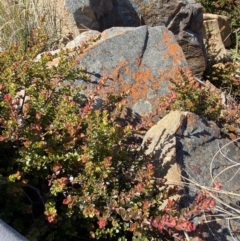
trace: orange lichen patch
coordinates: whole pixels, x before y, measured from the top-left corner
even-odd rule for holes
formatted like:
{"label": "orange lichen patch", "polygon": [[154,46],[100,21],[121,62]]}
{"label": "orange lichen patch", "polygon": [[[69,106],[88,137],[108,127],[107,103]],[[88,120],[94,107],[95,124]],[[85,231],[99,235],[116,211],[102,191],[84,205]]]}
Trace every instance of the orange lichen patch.
{"label": "orange lichen patch", "polygon": [[152,82],[153,80],[152,74],[150,69],[147,69],[143,70],[139,69],[134,73],[133,74],[133,78],[134,78],[136,82],[134,85],[134,91],[132,91],[132,98],[137,101],[137,100],[142,99],[147,99],[147,94],[149,90],[149,88],[147,82],[150,81]]}
{"label": "orange lichen patch", "polygon": [[196,118],[193,118],[192,114],[188,113],[187,114],[187,119],[188,125],[194,126],[195,124],[196,126],[197,120]]}
{"label": "orange lichen patch", "polygon": [[169,52],[167,51],[163,53],[163,57],[164,59],[168,59],[170,56]]}
{"label": "orange lichen patch", "polygon": [[173,34],[172,37],[167,29],[165,29],[163,33],[162,42],[165,43],[166,47],[169,43],[170,45],[173,41]]}
{"label": "orange lichen patch", "polygon": [[175,75],[175,71],[176,73],[175,69],[174,71],[172,70],[166,69],[168,70],[160,70],[159,73],[159,78],[161,81],[165,80],[169,80],[170,79],[170,75],[173,75],[171,76]]}
{"label": "orange lichen patch", "polygon": [[163,32],[162,42],[165,44],[166,48],[167,46],[167,51],[162,55],[166,58],[173,57],[174,65],[178,65],[179,61],[183,61],[186,62],[186,60],[182,51],[181,47],[174,41],[173,40],[173,35],[172,37],[167,29]]}
{"label": "orange lichen patch", "polygon": [[168,50],[171,56],[176,56],[177,58],[181,58],[181,60],[185,60],[184,55],[179,53],[183,52],[182,51],[180,46],[176,43],[172,44],[168,44],[168,46],[167,44]]}
{"label": "orange lichen patch", "polygon": [[[168,77],[173,76],[177,72],[177,68],[168,69],[159,71],[159,76],[153,76],[151,68],[148,68],[144,66],[139,66],[139,69],[136,71],[132,71],[129,67],[129,61],[120,61],[118,67],[111,69],[113,70],[108,70],[110,78],[112,79],[112,84],[107,87],[102,89],[100,93],[101,93],[102,97],[105,97],[107,93],[119,93],[127,91],[130,91],[130,99],[127,106],[131,106],[136,103],[141,99],[144,100],[148,100],[152,105],[154,109],[158,108],[159,102],[158,91],[162,84],[166,92],[166,86],[168,84],[163,81],[168,79]],[[156,94],[156,98],[148,99],[148,94],[151,89]],[[130,83],[122,76],[127,76],[133,80],[134,80],[134,83]],[[135,60],[138,62],[138,59]]]}
{"label": "orange lichen patch", "polygon": [[[124,61],[121,61],[118,66],[114,71],[113,69],[113,74],[112,76],[114,80],[113,86],[110,88],[114,89],[118,88],[118,91],[126,91],[130,90],[131,92],[131,97],[133,101],[134,102],[142,98],[145,99],[147,95],[148,89],[147,83],[147,79],[151,78],[151,75],[150,70],[143,71],[137,70],[137,72],[133,72],[128,68],[129,63]],[[124,75],[127,75],[132,78],[135,82],[134,84],[128,83],[124,78],[123,80],[119,73],[122,72],[123,68],[124,70]]]}
{"label": "orange lichen patch", "polygon": [[[136,72],[132,72],[128,67],[129,63],[126,61],[121,61],[118,65],[118,67],[112,71],[112,75],[111,75],[114,80],[113,85],[110,87],[113,89],[118,89],[118,91],[126,91],[130,90],[131,92],[131,97],[133,102],[135,102],[139,100],[140,99],[147,99],[147,94],[149,90],[148,82],[149,80],[152,84],[152,88],[154,89],[159,87],[159,84],[157,80],[152,75],[151,70],[150,68],[142,69],[144,68],[139,68]],[[135,81],[135,83],[133,84],[129,83],[119,75],[120,71],[122,73],[126,76],[127,75]],[[122,71],[124,68],[124,74]]]}
{"label": "orange lichen patch", "polygon": [[[117,66],[114,66],[110,69],[104,69],[104,67],[99,71],[108,75],[109,77],[109,85],[105,85],[100,91],[99,94],[104,100],[109,93],[118,94],[123,92],[130,91],[130,97],[127,106],[131,107],[135,104],[140,100],[145,101],[149,101],[152,106],[151,110],[155,110],[159,107],[159,102],[160,92],[164,93],[168,92],[167,87],[169,83],[165,81],[170,78],[174,78],[178,70],[178,66],[173,64],[167,69],[161,69],[161,66],[159,66],[159,71],[146,66],[141,63],[142,59],[138,57],[135,60],[122,60],[118,62]],[[92,92],[95,87],[91,85],[89,85],[85,93],[87,94]],[[132,70],[130,66],[135,66],[135,65],[139,66],[137,70]],[[169,63],[172,63],[172,57],[169,61]],[[155,96],[149,99],[148,96]],[[171,52],[169,51],[169,56],[171,56]],[[173,45],[172,51],[174,51],[174,47]],[[161,86],[163,89],[161,92]],[[133,61],[136,63],[131,63]],[[82,54],[85,55],[86,53]]]}

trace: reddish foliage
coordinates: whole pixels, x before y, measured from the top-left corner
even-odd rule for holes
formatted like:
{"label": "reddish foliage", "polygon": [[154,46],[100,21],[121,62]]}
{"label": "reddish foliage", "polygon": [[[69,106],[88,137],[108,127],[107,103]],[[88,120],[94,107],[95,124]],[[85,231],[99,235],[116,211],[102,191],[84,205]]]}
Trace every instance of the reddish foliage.
{"label": "reddish foliage", "polygon": [[99,227],[100,229],[105,227],[107,223],[105,218],[100,218],[98,222]]}
{"label": "reddish foliage", "polygon": [[57,214],[50,214],[46,216],[47,219],[49,223],[53,223],[57,221]]}
{"label": "reddish foliage", "polygon": [[166,214],[164,215],[159,219],[159,218],[154,219],[154,222],[153,220],[152,225],[158,229],[158,230],[162,230],[163,228],[168,227],[172,228],[176,226],[177,224],[177,222],[175,218],[169,215]]}
{"label": "reddish foliage", "polygon": [[191,222],[187,220],[184,220],[182,221],[175,226],[176,229],[180,231],[185,231],[190,232],[195,230],[196,228],[196,226]]}
{"label": "reddish foliage", "polygon": [[188,209],[182,210],[184,212],[179,212],[176,208],[176,203],[174,200],[168,199],[168,202],[163,210],[166,213],[161,216],[156,217],[152,222],[152,226],[156,228],[160,231],[164,229],[168,229],[168,228],[177,230],[178,231],[183,231],[190,232],[195,230],[196,228],[195,224],[191,221],[190,220],[194,215],[198,215],[202,212],[210,211],[210,207],[211,208],[215,206],[215,201],[210,197],[206,196],[203,192],[199,192],[196,197],[194,202]]}
{"label": "reddish foliage", "polygon": [[73,202],[73,200],[71,196],[69,195],[70,196],[66,196],[68,197],[63,200],[63,204],[67,205]]}
{"label": "reddish foliage", "polygon": [[8,102],[11,101],[12,98],[10,94],[5,94],[4,97],[4,101]]}

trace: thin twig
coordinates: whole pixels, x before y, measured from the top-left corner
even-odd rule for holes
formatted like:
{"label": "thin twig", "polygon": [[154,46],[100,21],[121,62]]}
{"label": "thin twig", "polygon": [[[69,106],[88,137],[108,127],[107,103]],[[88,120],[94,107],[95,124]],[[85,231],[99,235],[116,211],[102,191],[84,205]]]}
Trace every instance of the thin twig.
{"label": "thin twig", "polygon": [[45,203],[41,195],[39,190],[36,188],[28,184],[26,186],[31,188],[36,191],[38,195],[42,202],[43,206],[45,206]]}

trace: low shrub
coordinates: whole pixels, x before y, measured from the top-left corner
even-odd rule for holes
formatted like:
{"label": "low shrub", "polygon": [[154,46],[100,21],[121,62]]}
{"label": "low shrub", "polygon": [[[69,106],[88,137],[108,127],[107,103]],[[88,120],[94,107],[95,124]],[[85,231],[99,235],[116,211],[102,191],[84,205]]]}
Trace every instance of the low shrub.
{"label": "low shrub", "polygon": [[171,93],[161,99],[160,109],[165,111],[165,113],[171,110],[176,110],[189,111],[205,117],[211,120],[218,122],[220,121],[221,112],[223,108],[221,101],[220,91],[211,91],[211,84],[203,85],[197,81],[189,69],[186,73],[184,70],[180,69],[177,76],[173,79],[169,79],[172,84],[169,88]]}
{"label": "low shrub", "polygon": [[[44,240],[48,241],[93,239],[124,240],[155,240],[171,238],[175,237],[182,241],[181,231],[193,231],[196,227],[190,220],[191,216],[204,210],[209,211],[208,201],[213,207],[215,203],[206,196],[197,197],[195,204],[185,211],[179,212],[177,202],[170,200],[171,196],[177,193],[177,187],[168,187],[163,179],[154,178],[153,157],[145,155],[147,145],[143,146],[134,140],[135,127],[128,125],[123,126],[118,120],[125,102],[126,93],[116,96],[109,94],[107,98],[97,110],[95,103],[95,98],[107,80],[107,76],[103,76],[92,95],[82,98],[83,88],[74,85],[73,80],[79,78],[87,81],[88,77],[84,69],[77,68],[74,54],[69,55],[67,51],[62,51],[58,57],[48,52],[43,54],[40,60],[36,62],[36,57],[46,44],[48,39],[41,30],[37,29],[32,33],[27,50],[24,43],[16,44],[0,54],[0,182],[1,204],[0,218],[7,222],[30,240]],[[56,57],[60,60],[58,65],[49,65]],[[163,209],[159,208],[166,199],[168,204]],[[87,44],[74,51],[81,52]]]}
{"label": "low shrub", "polygon": [[240,96],[240,77],[238,74],[240,73],[239,70],[240,65],[236,63],[230,62],[226,62],[228,63],[216,63],[211,66],[209,66],[207,71],[206,73],[206,77],[210,80],[212,84],[219,88],[226,93],[236,98],[236,97]]}
{"label": "low shrub", "polygon": [[[160,106],[159,111],[163,114],[165,114],[172,110],[176,110],[189,111],[213,121],[216,122],[221,129],[222,133],[232,138],[236,138],[239,133],[240,121],[240,105],[236,99],[229,94],[222,91],[214,86],[209,82],[201,83],[193,76],[191,71],[189,70],[186,72],[180,69],[178,75],[173,79],[169,79],[172,84],[169,88],[170,88],[170,93],[160,99]],[[230,88],[230,79],[228,82],[226,79],[225,83],[228,88]],[[239,90],[239,86],[236,82],[235,94]],[[227,71],[225,68],[223,71]]]}

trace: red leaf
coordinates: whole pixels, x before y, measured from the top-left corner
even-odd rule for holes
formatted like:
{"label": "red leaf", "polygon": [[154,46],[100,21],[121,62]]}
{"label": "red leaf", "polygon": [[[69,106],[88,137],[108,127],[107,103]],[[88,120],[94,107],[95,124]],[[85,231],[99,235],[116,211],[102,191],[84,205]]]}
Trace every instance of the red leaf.
{"label": "red leaf", "polygon": [[11,101],[12,98],[10,94],[5,94],[4,96],[4,100],[7,102]]}
{"label": "red leaf", "polygon": [[196,201],[199,202],[203,200],[203,194],[204,193],[200,192],[197,194]]}
{"label": "red leaf", "polygon": [[175,227],[177,224],[176,219],[168,215],[164,215],[162,219],[162,223],[165,225],[169,227]]}
{"label": "red leaf", "polygon": [[70,195],[68,196],[66,196],[68,197],[63,200],[63,204],[67,205],[68,204],[72,203],[73,201]]}
{"label": "red leaf", "polygon": [[107,223],[105,218],[100,218],[98,222],[97,222],[99,226],[100,229],[105,227]]}
{"label": "red leaf", "polygon": [[196,228],[196,226],[191,222],[187,220],[185,220],[183,221],[177,225],[176,226],[175,228],[180,231],[188,231],[186,232],[194,231]]}
{"label": "red leaf", "polygon": [[206,211],[210,209],[208,208],[214,207],[216,203],[215,202],[212,198],[205,198],[199,205],[199,207],[200,209]]}

